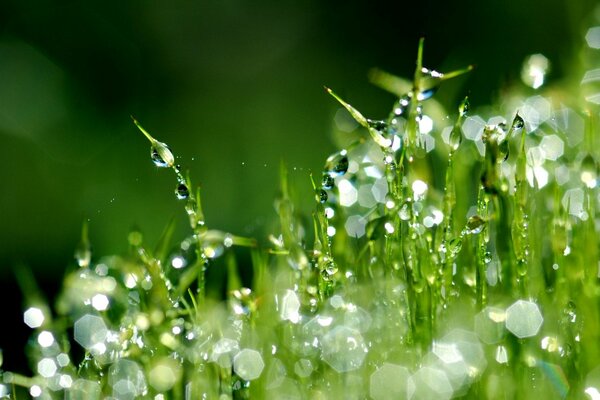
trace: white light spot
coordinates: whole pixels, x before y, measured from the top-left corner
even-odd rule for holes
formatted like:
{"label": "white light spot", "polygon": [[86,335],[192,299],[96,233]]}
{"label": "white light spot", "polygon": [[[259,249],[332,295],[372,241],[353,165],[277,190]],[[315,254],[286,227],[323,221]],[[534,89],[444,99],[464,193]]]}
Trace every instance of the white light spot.
{"label": "white light spot", "polygon": [[335,213],[334,209],[330,207],[326,207],[324,211],[325,211],[325,216],[328,218],[326,219],[330,219],[334,217]]}
{"label": "white light spot", "polygon": [[29,391],[31,396],[36,398],[40,396],[42,393],[42,391],[41,387],[37,385],[32,385],[34,386],[31,386]]}
{"label": "white light spot", "polygon": [[333,226],[328,226],[327,229],[327,234],[330,238],[331,237],[335,236],[336,232],[336,228]]}
{"label": "white light spot", "polygon": [[412,189],[415,196],[415,199],[420,198],[425,194],[428,188],[428,185],[424,182],[420,180],[415,180],[412,184]]}
{"label": "white light spot", "polygon": [[97,295],[93,296],[91,301],[92,307],[99,311],[103,311],[107,309],[109,305],[109,300],[107,296],[103,294],[95,294]]}
{"label": "white light spot", "polygon": [[49,347],[53,345],[55,341],[53,336],[51,332],[47,331],[42,331],[38,336],[37,340],[40,346],[44,347],[45,348]]}
{"label": "white light spot", "polygon": [[44,358],[38,362],[37,366],[37,370],[38,372],[42,377],[49,378],[53,377],[56,373],[57,369],[57,366],[54,360],[50,358]]}
{"label": "white light spot", "polygon": [[73,380],[71,376],[64,374],[60,376],[59,381],[59,385],[63,388],[67,389],[71,387],[73,382]]}
{"label": "white light spot", "polygon": [[176,269],[180,269],[184,267],[185,265],[185,260],[184,258],[180,256],[177,256],[172,258],[171,263],[172,267]]}
{"label": "white light spot", "polygon": [[32,307],[25,311],[24,316],[24,320],[25,324],[32,328],[37,328],[42,325],[44,321],[44,317],[43,313],[40,308]]}
{"label": "white light spot", "polygon": [[419,126],[419,130],[421,134],[426,134],[430,133],[433,129],[433,121],[429,116],[425,115],[423,115],[421,119],[418,122]]}
{"label": "white light spot", "polygon": [[392,223],[388,222],[387,221],[384,225],[384,227],[387,233],[389,234],[393,234],[395,231],[395,229]]}

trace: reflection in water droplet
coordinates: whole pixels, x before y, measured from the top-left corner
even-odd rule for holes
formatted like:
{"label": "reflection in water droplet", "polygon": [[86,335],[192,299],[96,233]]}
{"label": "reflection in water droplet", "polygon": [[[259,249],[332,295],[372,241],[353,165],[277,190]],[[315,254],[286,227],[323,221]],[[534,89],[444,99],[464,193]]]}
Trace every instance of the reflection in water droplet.
{"label": "reflection in water droplet", "polygon": [[324,173],[322,179],[322,188],[325,189],[329,190],[333,188],[335,182],[333,177],[328,173]]}
{"label": "reflection in water droplet", "polygon": [[337,264],[332,260],[330,260],[327,264],[325,268],[325,272],[329,275],[334,275],[338,270]]}
{"label": "reflection in water droplet", "polygon": [[188,187],[184,183],[180,183],[176,188],[175,192],[177,197],[179,200],[183,200],[188,198],[190,194]]}
{"label": "reflection in water droplet", "polygon": [[317,190],[317,200],[322,204],[326,203],[328,199],[328,195],[326,191],[322,189],[321,190]]}
{"label": "reflection in water droplet", "polygon": [[483,218],[478,215],[474,215],[469,218],[463,232],[466,234],[478,234],[482,231],[485,226],[486,222]]}
{"label": "reflection in water droplet", "polygon": [[327,159],[325,167],[325,173],[330,175],[332,178],[338,176],[344,175],[347,171],[349,166],[349,161],[345,150],[343,150],[338,153],[333,154]]}
{"label": "reflection in water droplet", "polygon": [[450,146],[453,151],[456,151],[459,147],[462,141],[462,133],[459,129],[455,129],[453,127],[450,133],[448,141]]}
{"label": "reflection in water droplet", "polygon": [[518,113],[514,118],[511,129],[514,132],[523,129],[523,128],[525,124],[523,119]]}
{"label": "reflection in water droplet", "polygon": [[151,147],[151,158],[153,163],[158,167],[164,168],[173,166],[175,160],[173,155],[171,151],[168,146],[164,143],[156,141]]}

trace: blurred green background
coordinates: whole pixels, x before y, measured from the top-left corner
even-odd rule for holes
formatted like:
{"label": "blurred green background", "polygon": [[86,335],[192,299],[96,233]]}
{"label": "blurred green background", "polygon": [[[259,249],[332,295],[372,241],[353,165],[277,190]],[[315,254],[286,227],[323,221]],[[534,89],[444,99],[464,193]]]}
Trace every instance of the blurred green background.
{"label": "blurred green background", "polygon": [[285,160],[297,185],[303,211],[312,209],[308,171],[321,169],[325,158],[335,148],[330,137],[337,105],[323,90],[323,84],[331,87],[371,117],[385,117],[394,98],[367,83],[367,71],[376,66],[404,77],[412,74],[419,36],[426,36],[425,65],[443,71],[476,63],[476,71],[443,87],[437,98],[449,106],[468,93],[474,104],[486,104],[498,97],[504,86],[518,79],[523,58],[532,53],[543,52],[552,62],[551,80],[562,79],[576,56],[587,16],[595,1],[534,0],[394,1],[253,1],[233,0],[152,2],[148,1],[58,1],[0,0],[0,134],[2,158],[0,208],[0,270],[4,301],[16,297],[12,272],[21,262],[30,266],[50,293],[59,285],[63,269],[73,262],[71,253],[79,240],[82,221],[88,219],[95,256],[124,252],[131,227],[138,226],[151,244],[173,216],[180,222],[179,236],[186,233],[184,213],[173,192],[175,182],[171,172],[156,169],[149,160],[149,144],[130,122],[131,113],[159,140],[167,142],[201,188],[208,225],[238,234],[265,238],[275,214],[272,204],[278,189],[278,164]]}

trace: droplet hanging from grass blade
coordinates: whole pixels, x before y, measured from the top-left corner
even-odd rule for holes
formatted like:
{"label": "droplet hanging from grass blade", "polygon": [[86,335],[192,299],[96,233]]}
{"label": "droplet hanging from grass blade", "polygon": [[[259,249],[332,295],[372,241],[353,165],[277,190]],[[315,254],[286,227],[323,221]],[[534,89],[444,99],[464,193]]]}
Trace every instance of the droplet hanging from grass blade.
{"label": "droplet hanging from grass blade", "polygon": [[175,159],[171,151],[167,145],[157,140],[145,130],[137,120],[132,116],[131,117],[137,128],[144,134],[151,144],[151,158],[154,164],[159,167],[171,167],[175,164]]}
{"label": "droplet hanging from grass blade", "polygon": [[189,189],[186,184],[182,183],[181,183],[176,187],[175,192],[176,195],[179,200],[183,200],[188,199],[190,194]]}
{"label": "droplet hanging from grass blade", "polygon": [[334,187],[334,183],[335,183],[334,179],[329,173],[325,172],[323,173],[322,182],[322,188],[328,190],[332,189]]}
{"label": "droplet hanging from grass blade", "polygon": [[481,216],[477,215],[473,215],[468,219],[464,230],[464,234],[471,234],[469,235],[477,234],[481,233],[485,226],[486,222]]}
{"label": "droplet hanging from grass blade", "polygon": [[346,151],[344,149],[338,153],[335,153],[328,158],[326,162],[324,174],[329,174],[332,178],[343,175],[346,173],[349,167],[349,162]]}

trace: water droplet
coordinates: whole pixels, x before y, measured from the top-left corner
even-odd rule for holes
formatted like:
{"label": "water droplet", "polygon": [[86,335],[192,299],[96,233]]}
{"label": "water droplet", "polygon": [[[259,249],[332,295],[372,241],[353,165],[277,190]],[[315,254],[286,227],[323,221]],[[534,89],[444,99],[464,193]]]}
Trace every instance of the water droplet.
{"label": "water droplet", "polygon": [[316,193],[317,201],[322,204],[326,203],[328,199],[328,195],[326,191],[322,189],[318,190],[317,191],[317,195]]}
{"label": "water droplet", "polygon": [[458,238],[453,238],[455,239],[451,239],[448,243],[448,249],[449,253],[452,257],[456,257],[462,248],[462,239]]}
{"label": "water droplet", "polygon": [[334,177],[333,177],[328,173],[324,173],[322,179],[322,188],[328,190],[332,189],[334,186]]}
{"label": "water droplet", "polygon": [[470,103],[467,96],[461,103],[459,106],[459,115],[463,117],[469,112],[470,108]]}
{"label": "water droplet", "polygon": [[489,263],[492,261],[492,256],[491,252],[487,251],[484,256],[484,263],[488,264]]}
{"label": "water droplet", "polygon": [[502,161],[506,161],[508,159],[509,155],[509,142],[506,138],[505,140],[500,141],[498,149],[500,157]]}
{"label": "water droplet", "polygon": [[512,123],[511,130],[511,131],[515,132],[520,130],[523,129],[523,128],[525,124],[523,118],[518,114],[517,113]]}
{"label": "water droplet", "polygon": [[154,164],[158,167],[170,167],[174,165],[175,160],[173,155],[171,151],[168,146],[164,143],[157,141],[155,141],[151,147],[151,158]]}
{"label": "water droplet", "polygon": [[455,151],[458,149],[462,141],[462,133],[460,129],[453,128],[449,136],[449,144],[452,150]]}
{"label": "water droplet", "polygon": [[326,173],[327,173],[333,177],[338,176],[344,175],[347,171],[349,166],[349,161],[345,149],[340,152],[334,154],[327,159],[325,169]]}
{"label": "water droplet", "polygon": [[482,231],[485,226],[486,222],[483,218],[478,215],[472,215],[467,221],[464,231],[465,234],[478,234]]}
{"label": "water droplet", "polygon": [[176,187],[175,192],[176,195],[179,200],[183,200],[188,198],[190,194],[189,190],[186,184],[182,183],[181,183]]}
{"label": "water droplet", "polygon": [[325,268],[325,272],[329,275],[333,275],[337,273],[338,269],[337,265],[336,264],[333,260],[330,260],[327,264]]}

